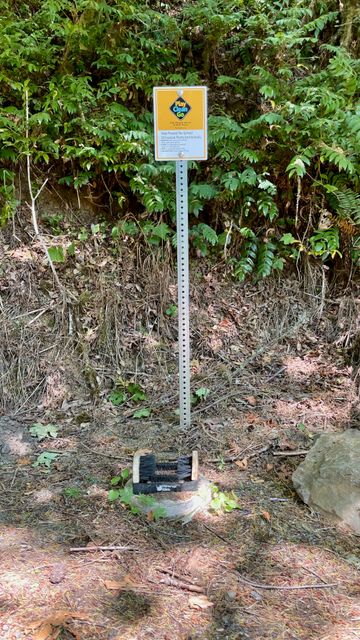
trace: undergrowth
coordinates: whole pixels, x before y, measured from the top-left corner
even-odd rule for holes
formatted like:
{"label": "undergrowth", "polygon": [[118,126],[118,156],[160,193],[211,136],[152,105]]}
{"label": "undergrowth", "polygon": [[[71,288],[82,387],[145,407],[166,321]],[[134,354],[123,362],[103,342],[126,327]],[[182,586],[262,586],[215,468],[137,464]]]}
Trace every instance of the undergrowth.
{"label": "undergrowth", "polygon": [[[0,0],[0,179],[1,223],[7,224],[16,209],[15,176],[30,152],[35,175],[76,190],[79,196],[95,197],[109,213],[106,227],[114,239],[137,236],[153,247],[174,241],[174,163],[154,163],[151,96],[153,85],[208,85],[210,102],[208,163],[190,163],[189,207],[191,244],[199,257],[212,253],[223,255],[240,281],[251,273],[263,277],[283,268],[286,261],[296,260],[301,252],[326,261],[345,258],[344,264],[357,263],[359,251],[359,155],[360,141],[358,19],[344,21],[350,0],[340,5],[336,2],[290,0],[283,2],[204,0],[194,3],[97,0],[32,0],[22,3]],[[24,95],[28,91],[31,114],[28,140],[25,133]],[[60,234],[67,220],[49,222]],[[99,229],[104,219],[95,220],[94,226]]]}

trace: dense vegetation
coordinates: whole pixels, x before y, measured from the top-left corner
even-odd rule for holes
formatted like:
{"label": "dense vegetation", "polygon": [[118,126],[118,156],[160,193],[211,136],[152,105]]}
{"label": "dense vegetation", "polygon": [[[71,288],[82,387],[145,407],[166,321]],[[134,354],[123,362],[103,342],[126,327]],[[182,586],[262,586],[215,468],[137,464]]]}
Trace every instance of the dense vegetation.
{"label": "dense vegetation", "polygon": [[[0,189],[2,225],[10,219],[16,204],[14,183],[17,172],[30,153],[34,177],[41,183],[45,175],[52,181],[91,195],[104,205],[102,219],[94,220],[93,229],[111,230],[112,238],[140,235],[156,247],[171,239],[174,233],[174,163],[155,163],[153,158],[152,93],[153,85],[202,84],[209,86],[210,118],[209,162],[191,163],[190,182],[191,241],[200,256],[219,249],[232,266],[234,275],[241,280],[254,271],[263,277],[302,253],[326,260],[337,259],[348,270],[358,259],[360,214],[359,181],[360,111],[359,11],[355,0],[327,0],[284,0],[270,3],[262,0],[197,0],[193,2],[137,0],[130,2],[111,0],[0,0]],[[28,93],[30,115],[28,137],[26,132],[25,97]]]}

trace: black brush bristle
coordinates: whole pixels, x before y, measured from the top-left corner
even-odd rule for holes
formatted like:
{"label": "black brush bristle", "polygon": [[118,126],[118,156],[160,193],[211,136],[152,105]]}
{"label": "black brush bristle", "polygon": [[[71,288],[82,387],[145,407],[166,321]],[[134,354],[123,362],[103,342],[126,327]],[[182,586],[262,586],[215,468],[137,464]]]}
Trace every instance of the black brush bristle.
{"label": "black brush bristle", "polygon": [[176,471],[177,469],[177,461],[172,461],[174,462],[158,462],[156,466],[158,470],[162,470],[171,471],[169,470]]}
{"label": "black brush bristle", "polygon": [[178,457],[177,466],[177,474],[176,474],[179,481],[184,480],[191,480],[192,470],[192,457],[187,456],[183,456],[179,458]]}
{"label": "black brush bristle", "polygon": [[150,480],[150,478],[154,476],[156,472],[156,460],[155,455],[151,454],[146,454],[148,455],[140,456],[139,469],[140,482],[146,482]]}

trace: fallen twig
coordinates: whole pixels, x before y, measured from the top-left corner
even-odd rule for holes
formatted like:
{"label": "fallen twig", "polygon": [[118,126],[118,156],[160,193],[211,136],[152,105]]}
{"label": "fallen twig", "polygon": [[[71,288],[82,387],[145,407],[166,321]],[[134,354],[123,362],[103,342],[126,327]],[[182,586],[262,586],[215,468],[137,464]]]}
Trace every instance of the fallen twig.
{"label": "fallen twig", "polygon": [[72,547],[68,550],[71,552],[89,552],[104,551],[108,551],[123,550],[121,551],[130,550],[137,550],[133,547],[127,546],[89,546],[87,547]]}
{"label": "fallen twig", "polygon": [[229,540],[228,540],[219,534],[207,525],[203,523],[202,522],[202,526],[206,529],[216,537],[221,540],[227,544],[229,544]]}
{"label": "fallen twig", "polygon": [[262,448],[255,451],[244,456],[244,455],[252,446],[252,445],[242,450],[241,453],[235,456],[222,459],[215,459],[205,460],[206,463],[231,463],[243,458],[250,459],[258,456],[267,451],[271,448],[270,445],[262,447]]}
{"label": "fallen twig", "polygon": [[14,416],[19,414],[21,411],[21,410],[28,402],[34,395],[39,388],[46,380],[46,376],[44,376],[39,383],[31,393],[26,399],[23,403],[13,414]]}
{"label": "fallen twig", "polygon": [[192,592],[199,593],[204,593],[204,589],[202,587],[188,583],[182,581],[171,577],[172,576],[167,576],[162,579],[159,580],[160,583],[165,585],[172,586]]}
{"label": "fallen twig", "polygon": [[100,456],[113,459],[124,461],[127,457],[125,456],[117,456],[112,454],[106,453],[96,450],[96,451],[92,449],[83,443],[80,443],[80,446],[84,449],[85,449],[91,453],[95,456]]}
{"label": "fallen twig", "polygon": [[312,589],[333,588],[338,586],[337,583],[322,583],[299,585],[270,585],[268,584],[256,583],[241,576],[237,575],[237,578],[243,583],[258,589],[271,590],[293,590],[308,589]]}
{"label": "fallen twig", "polygon": [[12,318],[14,321],[18,319],[44,311],[44,308],[37,308],[39,309],[32,310],[25,313],[23,313]]}
{"label": "fallen twig", "polygon": [[34,323],[43,315],[48,311],[48,308],[44,308],[46,309],[42,309],[32,320],[31,319],[27,326],[29,326]]}
{"label": "fallen twig", "polygon": [[309,450],[298,450],[292,451],[288,450],[290,451],[279,451],[273,452],[273,455],[276,456],[282,456],[286,457],[293,456],[298,456],[307,455],[308,452],[309,454]]}

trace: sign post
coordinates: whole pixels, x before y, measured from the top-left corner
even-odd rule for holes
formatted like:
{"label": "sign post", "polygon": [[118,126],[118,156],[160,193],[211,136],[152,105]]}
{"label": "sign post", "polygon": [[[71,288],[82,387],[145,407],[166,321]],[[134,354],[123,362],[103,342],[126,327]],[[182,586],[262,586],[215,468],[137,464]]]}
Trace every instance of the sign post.
{"label": "sign post", "polygon": [[190,391],[190,349],[189,326],[189,260],[188,237],[188,183],[187,160],[207,160],[207,87],[154,87],[154,121],[155,143],[155,159],[161,161],[175,160],[176,164],[176,200],[177,222],[178,306],[179,352],[180,428],[185,429],[190,427],[191,396]]}

